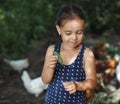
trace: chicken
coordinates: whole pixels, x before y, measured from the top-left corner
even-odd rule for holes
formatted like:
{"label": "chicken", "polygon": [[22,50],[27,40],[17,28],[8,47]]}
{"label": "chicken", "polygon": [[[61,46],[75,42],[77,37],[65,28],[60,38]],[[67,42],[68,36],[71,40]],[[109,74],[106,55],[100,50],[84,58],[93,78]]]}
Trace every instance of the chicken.
{"label": "chicken", "polygon": [[113,76],[115,73],[116,67],[119,61],[120,57],[117,53],[114,57],[115,58],[108,59],[107,64],[108,68],[109,69],[105,70],[105,74],[111,76]]}
{"label": "chicken", "polygon": [[24,69],[28,68],[30,64],[29,61],[29,59],[27,58],[24,59],[14,60],[3,59],[3,61],[10,65],[14,70],[20,72]]}
{"label": "chicken", "polygon": [[95,45],[93,49],[93,53],[94,53],[96,59],[103,59],[107,58],[107,50],[110,46],[109,43],[99,43]]}
{"label": "chicken", "polygon": [[96,65],[97,73],[104,73],[109,76],[113,76],[115,72],[115,69],[118,63],[119,57],[117,54],[113,57],[115,58],[111,58],[106,60],[96,60]]}
{"label": "chicken", "polygon": [[108,67],[109,68],[105,70],[105,74],[111,76],[113,76],[115,72],[115,70],[117,63],[115,59],[109,59],[107,63]]}
{"label": "chicken", "polygon": [[116,77],[119,83],[120,83],[120,60],[116,68]]}
{"label": "chicken", "polygon": [[42,77],[36,77],[38,78],[31,79],[27,71],[24,70],[21,77],[22,80],[25,88],[28,92],[35,95],[35,97],[38,97],[43,91],[47,89],[48,85],[49,84],[44,84],[41,78]]}

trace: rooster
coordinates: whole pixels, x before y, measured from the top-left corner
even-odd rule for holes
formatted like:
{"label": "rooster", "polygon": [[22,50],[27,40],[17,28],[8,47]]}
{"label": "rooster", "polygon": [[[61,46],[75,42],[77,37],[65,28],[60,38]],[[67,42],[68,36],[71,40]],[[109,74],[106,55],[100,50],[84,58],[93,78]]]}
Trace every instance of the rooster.
{"label": "rooster", "polygon": [[24,59],[14,60],[3,59],[3,61],[10,65],[14,70],[20,72],[24,69],[28,68],[30,64],[29,61],[29,59],[27,58]]}
{"label": "rooster", "polygon": [[120,83],[120,60],[116,68],[116,77],[119,83]]}
{"label": "rooster", "polygon": [[38,77],[34,79],[31,79],[27,71],[24,70],[21,77],[22,80],[25,88],[28,92],[35,95],[35,97],[38,97],[43,91],[47,89],[48,85],[49,84],[44,84],[41,77]]}

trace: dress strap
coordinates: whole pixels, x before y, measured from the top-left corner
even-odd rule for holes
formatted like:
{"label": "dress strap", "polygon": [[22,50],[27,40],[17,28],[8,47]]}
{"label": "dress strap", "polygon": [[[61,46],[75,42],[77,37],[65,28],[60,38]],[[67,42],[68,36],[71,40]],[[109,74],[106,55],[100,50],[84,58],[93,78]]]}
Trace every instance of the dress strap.
{"label": "dress strap", "polygon": [[60,50],[60,43],[56,43],[54,46],[54,51],[58,52],[59,54]]}
{"label": "dress strap", "polygon": [[79,54],[80,60],[83,61],[83,58],[86,47],[83,45]]}

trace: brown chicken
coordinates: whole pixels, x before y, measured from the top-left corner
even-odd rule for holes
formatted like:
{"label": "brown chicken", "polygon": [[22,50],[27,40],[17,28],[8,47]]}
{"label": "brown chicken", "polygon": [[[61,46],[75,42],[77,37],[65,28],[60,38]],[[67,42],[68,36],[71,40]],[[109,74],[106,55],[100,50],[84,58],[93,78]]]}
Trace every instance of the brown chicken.
{"label": "brown chicken", "polygon": [[96,60],[96,72],[99,73],[105,73],[107,75],[111,76],[115,73],[115,69],[118,63],[118,62],[119,61],[114,58],[109,58],[111,59],[101,60]]}
{"label": "brown chicken", "polygon": [[118,62],[119,61],[114,58],[110,59],[108,59],[107,62],[108,69],[106,71],[105,69],[105,74],[111,76],[113,76],[115,72],[116,67],[118,63]]}
{"label": "brown chicken", "polygon": [[108,43],[99,43],[95,45],[93,49],[93,53],[94,53],[96,59],[106,59],[107,57],[107,53],[108,55],[107,50],[110,46]]}

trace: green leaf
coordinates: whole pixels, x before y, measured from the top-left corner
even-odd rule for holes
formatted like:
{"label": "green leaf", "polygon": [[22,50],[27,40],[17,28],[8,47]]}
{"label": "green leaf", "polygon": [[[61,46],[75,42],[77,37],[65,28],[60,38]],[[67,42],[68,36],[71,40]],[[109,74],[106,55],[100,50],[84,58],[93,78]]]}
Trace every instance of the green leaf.
{"label": "green leaf", "polygon": [[63,64],[63,61],[61,55],[56,51],[54,51],[53,54],[58,56],[58,61],[61,63],[59,64]]}

